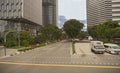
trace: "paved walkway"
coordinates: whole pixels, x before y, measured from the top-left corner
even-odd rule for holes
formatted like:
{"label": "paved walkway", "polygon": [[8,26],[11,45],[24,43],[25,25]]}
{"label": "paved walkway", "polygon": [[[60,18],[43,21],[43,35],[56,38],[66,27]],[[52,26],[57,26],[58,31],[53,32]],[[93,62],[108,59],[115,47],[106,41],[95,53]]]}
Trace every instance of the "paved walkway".
{"label": "paved walkway", "polygon": [[[15,49],[6,49],[6,56],[10,56],[12,54],[16,53],[18,51]],[[0,46],[0,57],[4,57],[5,55],[5,50],[3,46]]]}

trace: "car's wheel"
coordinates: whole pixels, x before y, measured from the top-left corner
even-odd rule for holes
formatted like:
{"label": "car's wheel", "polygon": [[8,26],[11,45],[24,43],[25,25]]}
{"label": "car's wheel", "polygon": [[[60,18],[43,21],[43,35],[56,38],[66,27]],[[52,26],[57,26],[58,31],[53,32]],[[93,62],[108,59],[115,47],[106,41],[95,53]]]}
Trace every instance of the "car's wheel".
{"label": "car's wheel", "polygon": [[91,51],[92,52],[94,52],[92,48]]}
{"label": "car's wheel", "polygon": [[108,50],[105,51],[108,53],[110,53],[110,51]]}
{"label": "car's wheel", "polygon": [[110,50],[108,53],[112,54],[112,52]]}

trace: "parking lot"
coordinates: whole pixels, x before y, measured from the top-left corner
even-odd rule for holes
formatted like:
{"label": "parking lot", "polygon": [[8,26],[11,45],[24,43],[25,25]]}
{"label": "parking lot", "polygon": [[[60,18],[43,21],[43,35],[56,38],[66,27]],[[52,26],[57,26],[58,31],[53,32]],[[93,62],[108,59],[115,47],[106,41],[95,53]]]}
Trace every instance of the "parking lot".
{"label": "parking lot", "polygon": [[[76,43],[75,46],[76,54],[79,55],[81,54],[82,56],[82,54],[87,55],[95,55],[95,53],[91,52],[91,48],[90,43]],[[106,52],[102,55],[112,55]]]}
{"label": "parking lot", "polygon": [[83,64],[98,65],[107,65],[105,66],[109,65],[107,66],[114,65],[120,66],[120,55],[113,55],[105,52],[104,54],[96,54],[92,52],[91,51],[90,43],[76,43],[75,46],[76,53],[74,54],[72,58],[74,58],[72,60],[77,63],[81,62],[79,63]]}

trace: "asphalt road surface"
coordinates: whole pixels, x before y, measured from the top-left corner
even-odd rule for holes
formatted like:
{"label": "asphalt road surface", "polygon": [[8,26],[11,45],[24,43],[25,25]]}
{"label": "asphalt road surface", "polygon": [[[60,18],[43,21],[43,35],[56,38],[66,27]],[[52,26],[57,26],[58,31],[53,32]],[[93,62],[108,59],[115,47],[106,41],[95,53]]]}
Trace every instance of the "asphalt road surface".
{"label": "asphalt road surface", "polygon": [[102,54],[97,54],[91,53],[88,44],[90,43],[79,43],[82,45],[78,46],[80,50],[81,51],[78,51],[82,53],[78,54],[71,55],[71,46],[72,48],[71,42],[66,41],[62,41],[57,43],[56,43],[43,47],[38,48],[27,52],[22,54],[10,57],[5,58],[1,58],[0,61],[0,73],[120,73],[120,55],[110,55],[106,54],[100,55]]}
{"label": "asphalt road surface", "polygon": [[27,65],[29,66],[25,65],[12,65],[0,64],[0,73],[120,73],[120,69],[113,69],[109,68],[111,69],[107,68],[88,68],[84,67],[86,68],[82,67],[75,67],[73,66],[74,67],[70,66],[69,67],[61,66],[63,67],[59,66],[53,66],[55,67],[51,66],[37,66]]}

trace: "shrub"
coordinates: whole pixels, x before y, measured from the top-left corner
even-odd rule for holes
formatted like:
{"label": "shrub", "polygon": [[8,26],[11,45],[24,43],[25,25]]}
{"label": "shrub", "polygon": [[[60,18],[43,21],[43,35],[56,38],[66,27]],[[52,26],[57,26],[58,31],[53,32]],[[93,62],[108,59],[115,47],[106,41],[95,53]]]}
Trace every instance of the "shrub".
{"label": "shrub", "polygon": [[8,47],[13,47],[17,45],[17,42],[15,40],[11,40],[10,42],[10,40],[6,42],[5,46]]}
{"label": "shrub", "polygon": [[29,45],[29,41],[25,40],[24,39],[21,43],[21,46],[28,47]]}
{"label": "shrub", "polygon": [[17,39],[14,32],[10,32],[6,37],[6,41],[5,46],[8,47],[13,47],[18,45],[17,40]]}
{"label": "shrub", "polygon": [[4,40],[1,36],[0,39],[0,45],[4,43]]}

